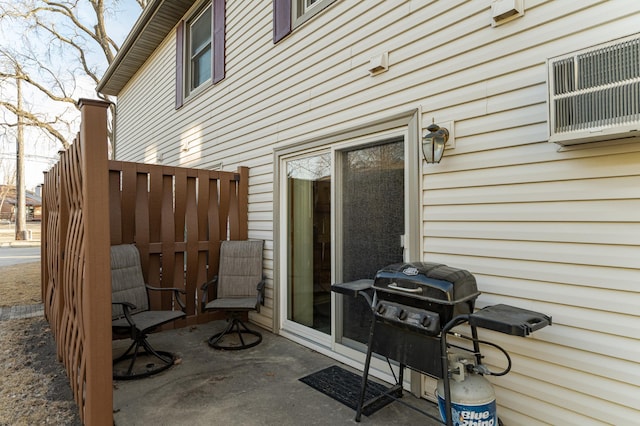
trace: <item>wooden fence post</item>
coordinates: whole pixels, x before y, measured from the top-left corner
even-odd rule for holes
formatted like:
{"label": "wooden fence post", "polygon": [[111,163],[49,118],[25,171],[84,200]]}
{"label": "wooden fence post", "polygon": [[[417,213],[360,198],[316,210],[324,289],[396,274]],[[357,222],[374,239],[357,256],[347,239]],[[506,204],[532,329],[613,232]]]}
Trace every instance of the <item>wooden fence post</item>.
{"label": "wooden fence post", "polygon": [[84,236],[85,270],[81,305],[83,314],[82,320],[85,333],[86,381],[85,408],[83,423],[89,425],[113,425],[112,351],[111,334],[111,282],[110,259],[108,141],[107,134],[107,110],[109,104],[102,101],[81,99],[79,103],[82,119],[80,134],[81,149]]}

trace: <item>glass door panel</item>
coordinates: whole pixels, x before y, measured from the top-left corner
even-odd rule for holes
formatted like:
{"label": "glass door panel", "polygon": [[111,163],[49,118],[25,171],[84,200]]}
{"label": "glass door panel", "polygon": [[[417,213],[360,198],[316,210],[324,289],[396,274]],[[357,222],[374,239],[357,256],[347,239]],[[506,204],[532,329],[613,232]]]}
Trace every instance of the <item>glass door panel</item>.
{"label": "glass door panel", "polygon": [[331,263],[332,259],[331,246],[331,156],[329,152],[300,159],[287,161],[287,266],[287,319],[326,334],[331,334]]}
{"label": "glass door panel", "polygon": [[[404,140],[400,139],[392,142],[341,152],[340,163],[340,207],[338,225],[340,230],[342,250],[342,283],[367,278],[372,279],[377,271],[387,265],[403,261],[402,237],[405,231],[404,168]],[[342,297],[342,337],[361,343],[367,343],[371,317],[371,309],[362,298]],[[339,339],[344,345],[349,343]]]}

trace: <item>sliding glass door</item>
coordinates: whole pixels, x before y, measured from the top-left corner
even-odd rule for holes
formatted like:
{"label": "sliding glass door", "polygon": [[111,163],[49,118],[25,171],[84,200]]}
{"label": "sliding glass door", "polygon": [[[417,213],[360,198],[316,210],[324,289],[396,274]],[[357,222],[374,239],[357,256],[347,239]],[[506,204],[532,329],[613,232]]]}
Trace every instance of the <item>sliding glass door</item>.
{"label": "sliding glass door", "polygon": [[348,346],[360,351],[367,338],[372,310],[361,298],[338,297],[331,293],[331,284],[367,278],[372,279],[381,267],[403,261],[403,242],[405,231],[405,140],[403,136],[390,139],[368,141],[364,144],[350,143],[307,154],[301,154],[283,159],[281,169],[287,173],[281,180],[281,233],[283,242],[281,267],[283,307],[283,329],[290,331],[326,345],[335,344]]}

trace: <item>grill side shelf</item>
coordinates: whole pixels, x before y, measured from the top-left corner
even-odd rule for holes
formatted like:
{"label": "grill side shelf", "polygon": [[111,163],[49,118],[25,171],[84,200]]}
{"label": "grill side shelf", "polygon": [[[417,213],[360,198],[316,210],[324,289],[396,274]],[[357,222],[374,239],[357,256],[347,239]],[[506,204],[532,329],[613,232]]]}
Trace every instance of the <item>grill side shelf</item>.
{"label": "grill side shelf", "polygon": [[552,317],[541,313],[503,304],[498,305],[488,306],[469,315],[469,324],[476,327],[483,328],[515,336],[526,337],[532,332],[536,331],[552,324]]}
{"label": "grill side shelf", "polygon": [[361,279],[355,281],[344,283],[336,283],[332,284],[331,289],[334,292],[342,294],[353,297],[357,297],[360,295],[364,297],[368,305],[372,307],[372,300],[370,296],[367,291],[373,288],[373,279]]}
{"label": "grill side shelf", "polygon": [[354,297],[358,296],[360,292],[365,291],[373,287],[373,279],[361,279],[355,281],[344,283],[336,283],[332,284],[331,289],[332,291]]}

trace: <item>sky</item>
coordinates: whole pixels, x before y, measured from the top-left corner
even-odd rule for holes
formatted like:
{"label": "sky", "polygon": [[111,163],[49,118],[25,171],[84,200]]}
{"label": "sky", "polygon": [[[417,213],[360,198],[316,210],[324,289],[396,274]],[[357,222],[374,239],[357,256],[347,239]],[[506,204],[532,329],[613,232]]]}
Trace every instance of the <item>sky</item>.
{"label": "sky", "polygon": [[[59,144],[26,129],[25,134],[25,182],[27,190],[34,190],[36,186],[43,182],[43,172],[50,169],[57,162],[58,151],[63,147]],[[113,8],[113,12],[106,16],[106,23],[109,36],[120,46],[142,11],[135,0],[108,0],[104,2]],[[0,183],[8,182],[7,175],[15,172],[16,143],[14,130],[4,134],[0,133]],[[60,106],[37,94],[33,93],[29,95],[25,93],[25,102],[33,106],[39,111],[45,111],[53,115],[60,114]],[[20,42],[22,31],[17,23],[12,29],[7,23],[3,22],[0,31],[0,44],[8,43],[14,45]],[[94,83],[88,79],[79,82],[74,93],[74,98],[78,99],[82,97],[96,98]],[[52,55],[47,59],[51,61],[52,68],[57,68],[64,74],[66,62],[63,56]],[[106,64],[102,55],[89,53],[89,58],[94,57],[95,64],[103,74]],[[11,87],[0,87],[0,97],[7,98],[15,97],[15,90]],[[79,129],[79,120],[75,119],[67,132],[71,141]],[[79,4],[86,9],[90,7],[86,1],[80,0]],[[92,16],[81,11],[80,17]],[[6,121],[15,121],[14,117],[7,117]],[[37,40],[30,40],[33,45],[38,45]],[[5,118],[0,110],[0,121]],[[78,112],[73,111],[72,118],[76,116]],[[62,21],[56,24],[64,25]]]}

